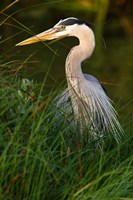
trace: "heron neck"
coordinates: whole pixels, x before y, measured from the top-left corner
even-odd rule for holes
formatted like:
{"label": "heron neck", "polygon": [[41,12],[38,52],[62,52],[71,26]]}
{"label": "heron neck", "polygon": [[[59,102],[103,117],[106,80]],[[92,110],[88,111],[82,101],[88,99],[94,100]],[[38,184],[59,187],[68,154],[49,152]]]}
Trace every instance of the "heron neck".
{"label": "heron neck", "polygon": [[67,79],[71,79],[76,78],[80,76],[82,76],[81,64],[81,60],[79,59],[79,55],[80,55],[78,51],[78,46],[74,47],[73,47],[69,53],[66,59],[66,64],[65,66],[66,70],[65,68],[66,72],[66,75]]}
{"label": "heron neck", "polygon": [[[93,38],[90,37],[90,35],[83,35],[83,36],[79,38],[79,45],[72,48],[69,53],[66,60],[66,66],[65,64],[66,72],[66,76],[68,81],[70,81],[74,79],[77,80],[75,79],[81,80],[79,79],[84,79],[84,76],[81,69],[81,65],[82,61],[83,61],[91,56],[94,49],[95,45],[94,35],[92,35]],[[86,39],[87,36],[87,41]]]}

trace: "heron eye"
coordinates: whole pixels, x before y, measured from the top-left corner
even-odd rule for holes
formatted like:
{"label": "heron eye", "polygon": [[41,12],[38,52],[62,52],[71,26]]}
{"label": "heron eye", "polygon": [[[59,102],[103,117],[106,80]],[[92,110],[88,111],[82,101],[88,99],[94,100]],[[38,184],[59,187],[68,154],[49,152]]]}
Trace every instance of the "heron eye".
{"label": "heron eye", "polygon": [[65,25],[61,25],[60,28],[61,32],[62,31],[67,27]]}

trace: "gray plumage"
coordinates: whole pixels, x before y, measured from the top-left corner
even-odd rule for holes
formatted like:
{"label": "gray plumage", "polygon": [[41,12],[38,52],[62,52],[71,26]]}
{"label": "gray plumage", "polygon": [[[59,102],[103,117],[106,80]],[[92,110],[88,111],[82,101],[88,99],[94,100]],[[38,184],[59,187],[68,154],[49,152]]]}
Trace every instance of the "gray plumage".
{"label": "gray plumage", "polygon": [[73,36],[79,38],[79,44],[71,49],[66,59],[65,69],[68,87],[62,94],[58,95],[56,99],[59,110],[61,114],[67,117],[69,115],[73,115],[72,123],[79,126],[81,134],[87,131],[95,138],[98,136],[103,136],[104,133],[112,133],[117,141],[119,141],[123,132],[121,127],[117,118],[117,114],[115,110],[112,105],[112,102],[106,94],[100,83],[94,76],[82,73],[81,67],[81,63],[92,55],[95,47],[95,38],[93,30],[93,25],[87,22],[76,18],[71,17],[60,21],[52,28],[17,44],[18,46],[23,45],[34,43],[40,41],[50,40],[58,38],[68,37]]}

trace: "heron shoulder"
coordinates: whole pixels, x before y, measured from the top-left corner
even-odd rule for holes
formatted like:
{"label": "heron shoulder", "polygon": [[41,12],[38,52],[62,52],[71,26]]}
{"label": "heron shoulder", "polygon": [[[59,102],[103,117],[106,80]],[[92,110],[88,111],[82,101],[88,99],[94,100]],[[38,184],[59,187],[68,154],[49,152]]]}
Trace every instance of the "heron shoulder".
{"label": "heron shoulder", "polygon": [[92,75],[88,74],[84,74],[84,76],[88,81],[98,84],[96,85],[100,85],[104,92],[107,94],[107,92],[103,85],[101,84],[97,78]]}
{"label": "heron shoulder", "polygon": [[92,82],[92,81],[100,84],[101,85],[97,78],[92,75],[88,74],[84,74],[84,76],[87,80]]}

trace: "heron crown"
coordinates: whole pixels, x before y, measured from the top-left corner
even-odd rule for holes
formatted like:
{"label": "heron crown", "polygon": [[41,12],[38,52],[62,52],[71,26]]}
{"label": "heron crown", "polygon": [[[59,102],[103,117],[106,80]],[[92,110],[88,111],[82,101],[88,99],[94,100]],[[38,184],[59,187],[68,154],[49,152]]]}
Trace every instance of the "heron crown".
{"label": "heron crown", "polygon": [[67,18],[63,20],[60,20],[57,24],[59,27],[61,25],[68,26],[76,24],[79,25],[85,25],[92,29],[94,28],[93,24],[89,22],[82,20],[72,17],[68,18]]}

